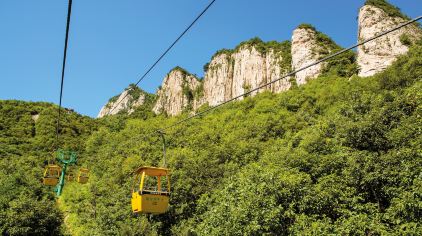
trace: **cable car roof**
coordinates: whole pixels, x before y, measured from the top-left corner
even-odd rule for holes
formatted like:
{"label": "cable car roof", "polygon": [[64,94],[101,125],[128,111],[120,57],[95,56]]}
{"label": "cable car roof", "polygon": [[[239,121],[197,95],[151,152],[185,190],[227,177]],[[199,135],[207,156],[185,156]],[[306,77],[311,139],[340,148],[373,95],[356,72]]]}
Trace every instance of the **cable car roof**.
{"label": "cable car roof", "polygon": [[146,175],[153,176],[164,176],[169,174],[170,170],[166,168],[150,167],[142,166],[144,167],[140,167],[134,172],[137,174],[144,172],[145,172]]}

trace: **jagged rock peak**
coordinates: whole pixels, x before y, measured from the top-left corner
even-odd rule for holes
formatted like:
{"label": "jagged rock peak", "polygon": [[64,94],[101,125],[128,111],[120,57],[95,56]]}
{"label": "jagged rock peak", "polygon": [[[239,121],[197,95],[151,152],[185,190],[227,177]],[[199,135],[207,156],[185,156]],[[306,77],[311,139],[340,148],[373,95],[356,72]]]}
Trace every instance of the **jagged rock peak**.
{"label": "jagged rock peak", "polygon": [[[395,61],[398,56],[407,53],[409,48],[416,40],[420,39],[422,35],[422,31],[417,23],[407,26],[375,40],[367,43],[358,48],[358,55],[357,59],[360,70],[359,75],[364,77],[371,76],[385,69]],[[358,41],[362,41],[372,37],[382,32],[392,28],[410,19],[399,11],[397,7],[393,6],[384,0],[368,0],[364,6],[360,9],[358,18],[359,24]]]}
{"label": "jagged rock peak", "polygon": [[[212,106],[217,105],[232,98],[236,97],[254,88],[258,87],[278,78],[287,73],[290,69],[290,63],[291,59],[290,50],[290,42],[286,41],[280,43],[275,41],[265,42],[258,38],[255,38],[241,43],[234,49],[224,49],[219,51],[212,57],[211,62],[204,66],[205,71],[204,90],[205,102]],[[251,95],[267,90],[277,92],[287,90],[290,86],[289,80],[285,79],[259,91],[255,92]]]}
{"label": "jagged rock peak", "polygon": [[135,85],[131,84],[128,88],[126,88],[124,92],[119,95],[112,97],[105,106],[103,106],[98,115],[97,118],[101,118],[108,115],[113,115],[117,114],[121,112],[125,112],[129,114],[133,113],[136,108],[145,104],[147,96],[153,96],[145,92]]}
{"label": "jagged rock peak", "polygon": [[202,80],[198,79],[196,76],[191,74],[184,69],[180,67],[176,67],[169,72],[164,79],[164,80],[157,93],[158,98],[153,108],[153,112],[157,114],[165,113],[165,114],[174,116],[180,114],[184,111],[188,111],[197,109],[202,103],[203,91]]}
{"label": "jagged rock peak", "polygon": [[[308,24],[301,24],[293,31],[292,40],[292,69],[296,70],[308,65],[326,56],[331,53],[335,50],[340,48],[337,44],[326,35],[316,30],[312,25]],[[300,85],[305,84],[309,79],[313,79],[317,77],[322,73],[324,68],[328,64],[324,63],[321,63],[295,74],[297,84]]]}

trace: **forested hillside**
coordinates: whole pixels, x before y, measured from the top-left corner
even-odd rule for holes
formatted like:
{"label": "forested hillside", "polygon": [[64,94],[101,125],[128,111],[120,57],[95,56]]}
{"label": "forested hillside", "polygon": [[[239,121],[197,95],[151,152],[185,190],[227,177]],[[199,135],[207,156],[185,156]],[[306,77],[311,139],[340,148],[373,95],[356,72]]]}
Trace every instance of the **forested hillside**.
{"label": "forested hillside", "polygon": [[69,184],[60,200],[60,208],[65,216],[66,231],[74,235],[137,235],[172,234],[185,235],[190,233],[200,235],[260,235],[265,233],[283,235],[363,234],[367,235],[404,234],[414,235],[422,230],[420,219],[422,211],[421,150],[422,43],[412,47],[408,55],[399,58],[397,62],[383,73],[369,78],[325,76],[281,94],[264,93],[232,104],[168,132],[168,156],[173,188],[170,210],[166,215],[133,217],[130,210],[131,173],[136,167],[144,165],[161,165],[161,142],[158,136],[151,135],[152,131],[173,123],[188,114],[171,118],[160,116],[144,119],[121,116],[105,118],[102,125],[86,141],[82,158],[89,163],[92,175],[88,185]]}
{"label": "forested hillside", "polygon": [[[132,184],[132,170],[143,165],[159,166],[162,162],[160,137],[152,134],[156,130],[182,119],[189,114],[173,117],[157,116],[146,110],[139,110],[128,116],[122,114],[95,120],[64,109],[60,143],[56,143],[55,134],[57,107],[51,104],[14,101],[0,101],[0,230],[3,235],[49,234],[54,235],[254,235],[270,234],[277,235],[416,235],[422,231],[422,157],[421,152],[422,102],[422,41],[385,71],[372,77],[342,77],[336,73],[327,73],[303,86],[295,86],[291,90],[278,94],[266,92],[231,104],[167,132],[168,148],[168,165],[171,170],[172,192],[169,212],[159,216],[133,216],[130,207],[130,196]],[[41,186],[40,180],[46,161],[51,160],[57,147],[76,150],[79,157],[78,165],[90,168],[91,177],[87,185],[68,182],[61,197],[55,199],[52,188]]]}
{"label": "forested hillside", "polygon": [[[95,120],[63,107],[58,117],[59,106],[50,103],[0,100],[0,235],[292,235],[420,235],[422,230],[422,28],[415,22],[393,28],[411,19],[384,0],[368,0],[358,13],[358,42],[366,42],[331,58],[322,59],[343,49],[331,39],[310,24],[301,24],[293,31],[291,41],[262,41],[258,37],[241,43],[236,48],[219,50],[204,67],[204,78],[199,78],[178,66],[168,73],[156,94],[149,94],[137,86],[215,1],[210,4],[167,50],[136,84],[132,84],[120,94],[110,99]],[[135,170],[142,166],[164,166],[162,139],[159,133],[164,130],[167,143],[166,166],[170,169],[171,193],[161,187],[165,177],[149,180],[158,186],[158,192],[145,188],[138,191],[153,200],[149,204],[162,204],[170,195],[170,205],[167,212],[160,215],[132,214],[131,197]],[[58,150],[74,151],[78,158],[77,163],[68,164],[67,175],[62,175],[59,190],[64,184],[63,194],[42,182],[45,167],[50,164],[59,164],[57,158]],[[72,1],[69,1],[61,86],[63,90]],[[89,180],[85,184],[75,178],[80,168],[89,168]],[[394,29],[376,39],[388,29]]]}
{"label": "forested hillside", "polygon": [[[56,146],[73,149],[81,153],[84,153],[85,140],[96,127],[96,123],[93,119],[81,116],[69,110],[64,110],[62,117],[62,137],[59,144],[56,143],[56,130],[57,106],[46,103],[37,102],[7,101],[0,101],[0,234],[5,235],[26,235],[30,234],[41,235],[57,235],[61,234],[63,219],[63,213],[59,211],[53,193],[53,188],[42,186],[41,181],[44,166],[49,161],[54,160]],[[81,158],[80,163],[85,162]]]}

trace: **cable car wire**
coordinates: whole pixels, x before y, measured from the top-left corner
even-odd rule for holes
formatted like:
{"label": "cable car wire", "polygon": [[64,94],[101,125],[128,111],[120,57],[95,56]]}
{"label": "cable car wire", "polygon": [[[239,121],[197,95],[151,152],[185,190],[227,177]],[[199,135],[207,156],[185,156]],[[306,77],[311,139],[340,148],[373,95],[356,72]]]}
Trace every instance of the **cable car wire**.
{"label": "cable car wire", "polygon": [[[141,77],[134,85],[138,85],[153,69],[164,57],[176,44],[192,27],[207,11],[214,3],[217,0],[212,0],[207,6],[194,20],[177,38],[161,55],[149,68]],[[106,116],[110,114],[126,97],[129,93],[126,93],[124,97],[117,102],[113,107],[106,115]]]}
{"label": "cable car wire", "polygon": [[56,143],[57,147],[59,145],[60,125],[61,112],[64,82],[65,68],[66,64],[67,52],[69,33],[70,23],[72,4],[72,0],[69,0],[68,5],[66,28],[65,40],[63,57],[62,66],[61,78],[60,93],[59,103],[58,114],[57,122],[56,135]]}
{"label": "cable car wire", "polygon": [[353,49],[363,45],[369,42],[379,38],[390,33],[400,29],[408,25],[418,21],[422,19],[422,16],[419,16],[400,25],[389,30],[383,32],[347,48],[341,50],[328,56],[308,65],[296,70],[289,73],[280,78],[276,79],[265,84],[257,87],[247,92],[237,96],[217,105],[195,114],[188,117],[180,120],[173,124],[156,131],[156,132],[161,133],[168,129],[172,128],[197,117],[205,114],[220,107],[258,90],[285,78],[292,76],[299,72],[321,63]]}

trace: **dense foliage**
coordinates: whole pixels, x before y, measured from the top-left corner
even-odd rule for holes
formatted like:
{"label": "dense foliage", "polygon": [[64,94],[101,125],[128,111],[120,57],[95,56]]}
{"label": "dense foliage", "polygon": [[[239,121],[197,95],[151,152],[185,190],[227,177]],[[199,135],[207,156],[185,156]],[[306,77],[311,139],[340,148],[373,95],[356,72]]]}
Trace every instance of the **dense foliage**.
{"label": "dense foliage", "polygon": [[332,76],[323,76],[306,84],[281,94],[264,93],[230,105],[206,116],[168,132],[167,137],[169,146],[168,155],[172,176],[173,191],[169,213],[161,216],[148,216],[132,217],[130,211],[131,170],[141,165],[161,165],[161,145],[159,137],[150,132],[174,122],[184,117],[167,118],[160,116],[145,120],[133,119],[125,120],[117,126],[103,126],[87,140],[84,156],[91,164],[92,178],[87,186],[69,185],[62,199],[63,210],[68,216],[67,224],[72,233],[84,235],[100,234],[105,235],[123,234],[130,235],[144,234],[255,235],[270,233],[279,235],[324,234],[360,234],[373,235],[396,234],[415,234],[422,230],[420,219],[422,211],[421,204],[422,200],[420,174],[422,170],[421,142],[422,58],[422,48],[420,44],[412,49],[410,54],[402,57],[390,68],[381,74],[368,78],[355,77],[351,79]]}
{"label": "dense foliage", "polygon": [[60,133],[62,138],[56,143],[56,131],[57,107],[47,103],[39,103],[16,101],[0,101],[0,234],[5,235],[26,235],[30,234],[43,235],[57,235],[61,234],[63,215],[57,207],[52,190],[41,185],[41,179],[45,163],[54,160],[54,151],[57,146],[72,149],[83,153],[85,139],[97,126],[92,119],[78,115],[70,110],[63,110]]}
{"label": "dense foliage", "polygon": [[[168,164],[172,171],[172,193],[169,213],[158,216],[131,216],[130,197],[132,182],[131,172],[140,165],[160,165],[162,161],[160,137],[152,133],[156,130],[184,118],[187,114],[178,117],[150,116],[138,118],[118,115],[94,121],[70,112],[63,119],[63,146],[78,149],[81,163],[91,169],[89,184],[68,183],[59,201],[55,201],[48,189],[41,187],[39,181],[43,163],[54,144],[55,107],[47,104],[4,101],[0,103],[1,158],[0,163],[0,231],[7,235],[69,233],[75,235],[193,235],[260,235],[264,234],[287,235],[415,235],[422,231],[422,180],[422,156],[420,151],[422,143],[422,43],[413,45],[408,55],[400,57],[396,63],[384,72],[370,78],[341,77],[328,73],[306,84],[280,94],[263,93],[223,107],[212,113],[168,131]],[[36,113],[41,114],[35,122]]]}

